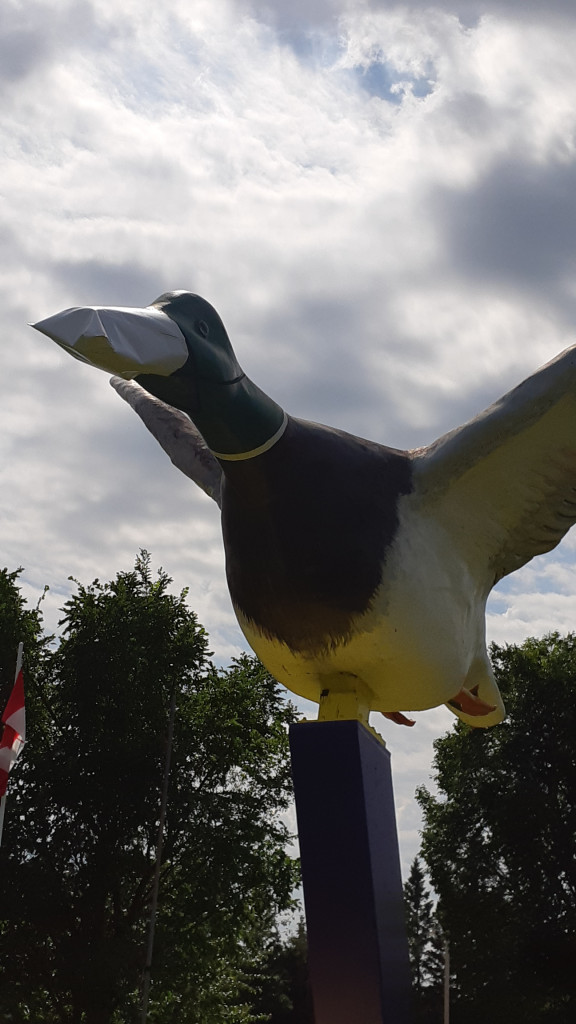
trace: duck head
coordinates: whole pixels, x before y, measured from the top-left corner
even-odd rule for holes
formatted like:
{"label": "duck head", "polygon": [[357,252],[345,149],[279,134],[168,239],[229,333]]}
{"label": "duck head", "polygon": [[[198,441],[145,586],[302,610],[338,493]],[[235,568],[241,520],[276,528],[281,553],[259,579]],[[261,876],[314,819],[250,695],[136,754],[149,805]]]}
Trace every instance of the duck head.
{"label": "duck head", "polygon": [[166,292],[144,309],[120,307],[74,307],[33,325],[80,360],[118,376],[134,380],[156,397],[189,415],[215,455],[224,461],[250,457],[259,452],[284,429],[286,418],[283,410],[246,377],[237,360],[222,320],[212,305],[200,296],[187,291]]}
{"label": "duck head", "polygon": [[230,385],[242,380],[245,376],[237,360],[222,320],[212,305],[200,296],[186,291],[175,291],[163,294],[148,307],[162,313],[175,323],[183,336],[187,350],[187,358],[183,365],[167,376],[144,372],[136,375],[136,381],[157,397],[194,417],[199,407],[199,395],[203,388],[211,389],[225,385]]}

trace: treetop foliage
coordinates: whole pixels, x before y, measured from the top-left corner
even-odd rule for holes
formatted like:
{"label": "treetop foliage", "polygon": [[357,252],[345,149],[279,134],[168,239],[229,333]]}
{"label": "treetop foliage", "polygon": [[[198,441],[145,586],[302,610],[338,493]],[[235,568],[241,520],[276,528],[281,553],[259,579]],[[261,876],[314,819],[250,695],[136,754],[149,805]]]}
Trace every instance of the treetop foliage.
{"label": "treetop foliage", "polygon": [[253,1021],[254,980],[275,915],[290,906],[298,867],[284,852],[289,835],[280,815],[291,797],[287,728],[295,714],[277,684],[256,659],[244,655],[223,672],[211,664],[206,633],[186,603],[186,593],[170,594],[170,579],[161,569],[154,579],[148,554],[142,552],[131,571],[118,573],[112,581],[81,584],[63,607],[62,634],[56,646],[43,636],[40,611],[27,611],[17,587],[18,573],[0,572],[0,682],[9,694],[18,640],[24,639],[29,741],[10,780],[4,840],[0,855],[3,895],[0,911],[0,1003],[6,1020],[44,1024],[123,1024],[139,1020],[139,988],[144,959],[171,696],[176,691],[176,714],[151,997],[150,1021],[219,1024]]}
{"label": "treetop foliage", "polygon": [[508,1024],[565,1023],[576,1007],[576,977],[571,967],[576,956],[576,698],[576,636],[553,633],[541,639],[530,639],[518,646],[492,647],[491,654],[497,680],[508,710],[508,720],[491,730],[472,730],[461,723],[435,743],[435,773],[439,797],[422,788],[417,796],[425,814],[422,850],[439,900],[438,913],[449,936],[455,976],[456,1024],[503,1020]]}

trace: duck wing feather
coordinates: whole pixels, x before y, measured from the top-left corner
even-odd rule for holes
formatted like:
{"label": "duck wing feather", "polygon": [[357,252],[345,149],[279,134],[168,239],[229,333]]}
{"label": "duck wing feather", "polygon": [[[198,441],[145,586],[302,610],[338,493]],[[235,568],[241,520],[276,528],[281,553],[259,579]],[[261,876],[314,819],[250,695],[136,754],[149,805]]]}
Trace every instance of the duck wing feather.
{"label": "duck wing feather", "polygon": [[566,350],[470,422],[440,438],[427,448],[413,453],[416,488],[424,509],[446,528],[478,580],[489,587],[539,554],[552,550],[576,521],[576,346]]}
{"label": "duck wing feather", "polygon": [[187,415],[151,395],[135,382],[114,376],[110,380],[111,386],[136,412],[178,469],[191,479],[220,506],[222,474],[219,464],[206,445],[202,436]]}

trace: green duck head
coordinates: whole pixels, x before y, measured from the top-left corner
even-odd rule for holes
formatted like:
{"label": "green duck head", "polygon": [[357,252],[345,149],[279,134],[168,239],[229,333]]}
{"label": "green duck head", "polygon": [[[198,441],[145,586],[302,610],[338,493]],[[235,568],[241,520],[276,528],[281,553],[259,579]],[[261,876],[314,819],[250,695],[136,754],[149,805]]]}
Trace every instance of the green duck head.
{"label": "green duck head", "polygon": [[146,374],[136,375],[136,381],[157,397],[187,413],[199,429],[212,451],[224,461],[250,458],[271,446],[270,442],[282,432],[286,422],[284,411],[248,379],[239,364],[220,316],[211,304],[198,295],[185,291],[174,291],[162,295],[151,304],[176,323],[183,335],[189,352],[188,360],[168,377]]}
{"label": "green duck head", "polygon": [[186,291],[175,291],[163,294],[150,305],[170,317],[180,329],[185,339],[189,352],[189,359],[187,364],[176,371],[176,375],[189,376],[215,384],[229,384],[244,376],[243,372],[237,360],[224,325],[219,315],[212,305],[200,296]]}
{"label": "green duck head", "polygon": [[250,459],[270,447],[281,435],[286,424],[286,416],[282,409],[246,377],[237,360],[222,320],[212,305],[200,296],[187,291],[174,291],[163,294],[145,309],[118,307],[75,307],[35,324],[36,328],[54,340],[76,358],[107,371],[134,380],[156,397],[189,415],[216,456],[224,460]]}

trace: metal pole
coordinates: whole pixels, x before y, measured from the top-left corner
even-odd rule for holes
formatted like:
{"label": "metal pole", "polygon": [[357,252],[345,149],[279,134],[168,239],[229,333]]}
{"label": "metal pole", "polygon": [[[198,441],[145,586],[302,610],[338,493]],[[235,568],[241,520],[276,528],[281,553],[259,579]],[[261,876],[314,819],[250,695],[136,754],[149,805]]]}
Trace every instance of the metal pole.
{"label": "metal pole", "polygon": [[146,1024],[148,1016],[149,990],[150,990],[155,930],[158,902],[160,876],[168,791],[171,757],[173,740],[176,700],[176,687],[174,687],[171,700],[169,723],[160,811],[160,817],[155,856],[155,868],[151,906],[151,911],[145,967],[143,973],[142,1015],[141,1020],[142,1024]]}
{"label": "metal pole", "polygon": [[444,938],[444,1007],[443,1024],[449,1024],[450,1010],[450,952],[448,939]]}

